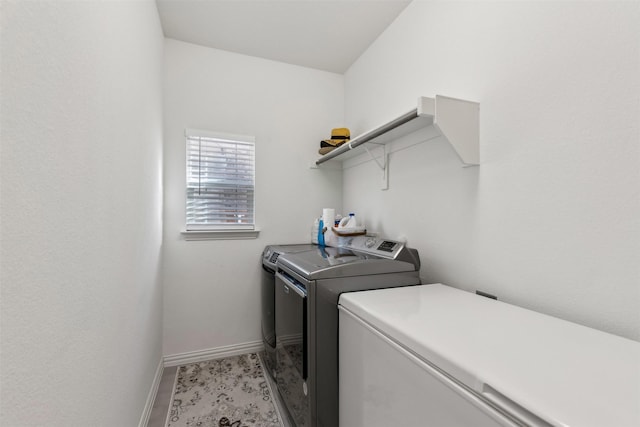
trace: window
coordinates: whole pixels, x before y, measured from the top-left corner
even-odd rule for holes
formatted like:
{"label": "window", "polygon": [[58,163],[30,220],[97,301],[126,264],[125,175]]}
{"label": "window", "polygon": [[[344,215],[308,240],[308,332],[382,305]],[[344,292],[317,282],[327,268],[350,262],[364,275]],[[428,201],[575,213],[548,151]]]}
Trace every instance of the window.
{"label": "window", "polygon": [[209,231],[242,230],[255,230],[254,192],[255,184],[255,138],[250,136],[242,136],[187,129],[186,135],[186,231],[205,230]]}

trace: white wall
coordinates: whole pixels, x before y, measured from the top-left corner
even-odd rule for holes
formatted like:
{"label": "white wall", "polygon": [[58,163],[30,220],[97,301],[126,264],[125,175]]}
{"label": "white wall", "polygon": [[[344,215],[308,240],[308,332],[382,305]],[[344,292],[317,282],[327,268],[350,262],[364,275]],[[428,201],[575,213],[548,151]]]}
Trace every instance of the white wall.
{"label": "white wall", "polygon": [[137,426],[161,358],[162,289],[160,280],[162,192],[162,60],[163,38],[154,1],[131,2],[2,2],[1,194],[1,246],[1,424],[8,426]]}
{"label": "white wall", "polygon": [[[309,242],[313,216],[319,216],[323,207],[340,207],[342,187],[341,174],[331,171],[310,169],[309,165],[316,158],[320,140],[329,137],[331,128],[343,126],[343,76],[213,49],[167,39],[165,43],[164,129],[165,137],[164,283],[165,288],[164,325],[164,355],[177,355],[187,352],[260,341],[260,255],[266,244]],[[256,136],[256,222],[261,231],[259,238],[251,240],[185,241],[181,235],[185,221],[185,127]]]}
{"label": "white wall", "polygon": [[481,102],[481,166],[463,170],[451,148],[441,138],[391,154],[389,191],[378,191],[378,171],[370,161],[345,169],[343,206],[367,220],[367,225],[391,237],[407,236],[409,244],[419,249],[423,263],[421,274],[426,282],[441,282],[472,291],[478,289],[498,295],[499,299],[630,338],[640,340],[640,30],[640,4],[636,2],[413,2],[345,74],[346,122],[354,133],[365,131],[415,107],[417,96],[445,95]]}

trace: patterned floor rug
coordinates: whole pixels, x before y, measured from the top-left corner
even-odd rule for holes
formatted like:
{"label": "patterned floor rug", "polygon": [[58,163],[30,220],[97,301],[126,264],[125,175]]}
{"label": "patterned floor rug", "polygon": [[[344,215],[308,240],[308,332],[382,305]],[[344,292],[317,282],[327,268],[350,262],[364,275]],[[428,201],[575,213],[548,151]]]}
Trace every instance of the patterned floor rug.
{"label": "patterned floor rug", "polygon": [[270,388],[265,378],[261,362],[256,352],[243,355],[185,365],[178,368],[172,397],[165,427],[283,427],[274,404]]}

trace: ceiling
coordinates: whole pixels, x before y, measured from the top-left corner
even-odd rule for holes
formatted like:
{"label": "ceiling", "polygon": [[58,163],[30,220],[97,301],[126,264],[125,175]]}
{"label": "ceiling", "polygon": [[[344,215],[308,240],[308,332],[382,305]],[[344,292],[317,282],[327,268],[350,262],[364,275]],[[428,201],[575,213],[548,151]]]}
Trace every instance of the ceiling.
{"label": "ceiling", "polygon": [[403,0],[156,0],[165,37],[214,48],[337,73],[344,73],[350,66],[391,23],[411,1]]}

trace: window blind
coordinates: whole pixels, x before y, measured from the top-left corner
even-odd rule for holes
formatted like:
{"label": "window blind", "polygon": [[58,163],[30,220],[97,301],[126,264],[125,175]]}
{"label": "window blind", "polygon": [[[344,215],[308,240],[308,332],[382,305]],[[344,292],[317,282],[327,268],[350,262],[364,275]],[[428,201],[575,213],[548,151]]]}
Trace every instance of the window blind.
{"label": "window blind", "polygon": [[255,225],[254,197],[255,181],[255,141],[253,137],[222,134],[203,131],[187,130],[186,139],[187,178],[186,193],[186,230],[247,229],[254,229]]}

